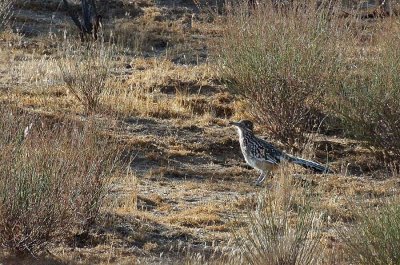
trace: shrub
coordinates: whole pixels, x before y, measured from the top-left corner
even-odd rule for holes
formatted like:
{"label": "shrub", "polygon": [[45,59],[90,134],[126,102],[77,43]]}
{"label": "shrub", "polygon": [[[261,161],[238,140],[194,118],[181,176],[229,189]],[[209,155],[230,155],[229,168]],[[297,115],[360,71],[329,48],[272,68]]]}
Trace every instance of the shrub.
{"label": "shrub", "polygon": [[228,9],[228,13],[221,51],[221,70],[223,79],[227,81],[229,90],[243,97],[248,103],[248,112],[256,120],[264,125],[272,137],[293,147],[297,143],[305,143],[305,137],[303,133],[314,130],[321,121],[320,105],[324,94],[335,84],[342,62],[341,55],[336,48],[340,29],[339,22],[333,15],[328,16],[328,8],[315,11],[315,1],[301,3],[295,1],[290,9],[278,10],[270,2],[257,5],[255,9],[249,9],[248,4],[231,4]]}
{"label": "shrub", "polygon": [[400,155],[400,73],[400,51],[397,46],[400,41],[399,29],[392,26],[385,35],[378,38],[376,51],[368,56],[360,56],[364,60],[353,62],[353,71],[349,71],[349,74],[339,82],[335,89],[331,91],[335,93],[331,98],[331,108],[336,115],[340,116],[347,131],[353,137],[364,142],[369,146],[378,148],[376,153],[378,158],[390,161],[399,161]]}
{"label": "shrub", "polygon": [[35,254],[45,249],[48,244],[68,239],[75,233],[84,231],[90,227],[97,218],[107,188],[107,184],[116,164],[114,153],[105,141],[100,139],[97,133],[90,127],[86,126],[82,128],[69,122],[63,125],[54,125],[52,129],[39,128],[40,122],[34,122],[26,137],[24,135],[24,128],[31,123],[32,119],[23,116],[18,110],[1,107],[0,118],[0,246],[13,252]]}
{"label": "shrub", "polygon": [[101,96],[106,87],[106,81],[110,73],[112,65],[113,47],[109,46],[103,42],[95,42],[82,45],[78,44],[64,43],[63,49],[61,51],[62,60],[59,60],[59,66],[63,79],[67,86],[69,91],[79,102],[83,104],[87,113],[89,113],[98,110]]}
{"label": "shrub", "polygon": [[301,202],[295,202],[297,200],[292,192],[295,187],[285,187],[286,193],[282,194],[283,191],[278,189],[275,193],[269,192],[259,195],[256,210],[249,213],[245,221],[247,225],[241,233],[235,233],[239,250],[239,255],[230,255],[234,258],[230,264],[274,264],[278,265],[285,264],[315,264],[319,261],[321,253],[319,246],[321,235],[319,227],[319,216],[311,209],[308,199]]}
{"label": "shrub", "polygon": [[397,202],[391,201],[388,204],[374,210],[367,210],[357,211],[361,218],[353,227],[348,229],[339,231],[339,233],[345,244],[345,253],[350,261],[354,262],[354,264],[369,264],[373,265],[394,264],[400,264],[400,206]]}

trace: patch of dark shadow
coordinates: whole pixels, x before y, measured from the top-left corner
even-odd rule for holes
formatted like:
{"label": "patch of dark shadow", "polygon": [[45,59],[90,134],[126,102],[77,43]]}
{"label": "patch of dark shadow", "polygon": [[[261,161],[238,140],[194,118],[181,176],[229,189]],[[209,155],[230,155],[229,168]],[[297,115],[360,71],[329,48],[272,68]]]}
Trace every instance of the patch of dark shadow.
{"label": "patch of dark shadow", "polygon": [[175,94],[177,89],[176,88],[174,85],[165,85],[163,86],[158,89],[160,93],[169,94]]}
{"label": "patch of dark shadow", "polygon": [[[193,12],[193,8],[197,9],[197,8],[193,1],[181,0],[169,0],[165,1],[165,0],[164,1],[160,1],[160,5],[162,3],[168,7],[162,7],[161,9],[161,13],[164,17],[168,17],[171,20],[178,20],[182,18],[187,15],[191,15]],[[190,6],[192,8],[187,8]]]}
{"label": "patch of dark shadow", "polygon": [[190,235],[182,231],[176,231],[170,230],[165,227],[160,228],[162,229],[157,229],[147,233],[141,240],[136,240],[131,242],[132,245],[141,248],[148,242],[152,242],[157,243],[158,247],[157,250],[160,251],[166,250],[170,251],[172,249],[177,248],[180,244],[177,242],[183,242],[183,244],[187,244],[193,240],[193,236]]}
{"label": "patch of dark shadow", "polygon": [[132,235],[134,232],[134,231],[133,227],[128,224],[121,224],[115,227],[115,232],[117,232],[120,236],[125,237]]}
{"label": "patch of dark shadow", "polygon": [[64,265],[71,264],[71,262],[65,261],[53,255],[47,253],[38,256],[24,255],[18,254],[9,256],[7,255],[6,257],[0,256],[0,260],[1,264],[14,265],[30,265],[34,264],[39,265]]}
{"label": "patch of dark shadow", "polygon": [[199,165],[200,164],[206,164],[210,162],[210,160],[209,158],[204,156],[205,155],[171,155],[168,160],[169,164],[172,166],[180,166],[183,164],[182,163],[194,165],[193,164]]}
{"label": "patch of dark shadow", "polygon": [[17,32],[25,37],[36,37],[40,35],[41,31],[36,28],[29,25],[23,24],[15,26],[14,27],[14,28]]}
{"label": "patch of dark shadow", "polygon": [[14,6],[14,8],[19,9],[28,9],[34,11],[51,11],[53,12],[60,11],[60,1],[56,0],[31,0],[27,1],[15,1]]}
{"label": "patch of dark shadow", "polygon": [[137,155],[137,151],[130,148],[123,148],[119,155],[118,159],[123,162],[129,164]]}
{"label": "patch of dark shadow", "polygon": [[157,90],[161,93],[168,94],[172,94],[183,93],[187,94],[208,95],[212,95],[217,93],[221,91],[219,87],[214,86],[210,85],[201,85],[194,81],[171,80],[168,84],[161,86],[156,89]]}
{"label": "patch of dark shadow", "polygon": [[163,239],[165,238],[166,239],[172,240],[171,239],[175,240],[179,240],[186,241],[193,240],[193,236],[181,230],[166,230],[159,233],[154,234],[155,239],[156,238]]}
{"label": "patch of dark shadow", "polygon": [[211,177],[210,176],[210,181],[213,183],[220,183],[222,181],[233,181],[238,180],[233,177],[228,175],[222,175],[224,176],[219,175],[215,175]]}
{"label": "patch of dark shadow", "polygon": [[213,156],[217,156],[225,159],[229,158],[236,159],[236,160],[241,158],[241,152],[239,142],[235,139],[234,139],[227,137],[223,137],[217,142],[210,142],[204,143],[201,147],[195,148],[191,151],[198,152],[205,152]]}
{"label": "patch of dark shadow", "polygon": [[391,170],[387,171],[387,168],[385,168],[383,163],[375,159],[373,155],[368,153],[358,153],[357,157],[344,158],[343,160],[340,160],[340,164],[342,164],[346,175],[360,176],[365,177],[370,177],[380,173],[387,172],[383,177],[388,175]]}
{"label": "patch of dark shadow", "polygon": [[195,125],[191,125],[187,126],[182,126],[180,129],[187,131],[198,133],[200,133],[204,132],[204,128],[199,127]]}
{"label": "patch of dark shadow", "polygon": [[354,146],[350,146],[342,143],[340,143],[329,141],[319,141],[315,143],[316,150],[316,154],[318,158],[326,158],[327,154],[328,154],[330,159],[334,158],[335,159],[353,155],[357,153],[354,150]]}
{"label": "patch of dark shadow", "polygon": [[221,104],[215,105],[213,104],[210,109],[210,111],[212,114],[214,116],[218,118],[224,118],[228,119],[232,117],[234,113],[234,109],[232,107],[225,105]]}
{"label": "patch of dark shadow", "polygon": [[200,200],[200,198],[190,197],[192,198],[185,198],[184,201],[192,203],[199,202]]}
{"label": "patch of dark shadow", "polygon": [[77,234],[73,236],[71,242],[68,244],[72,247],[79,248],[90,247],[94,247],[98,245],[103,244],[106,240],[106,239],[103,234],[98,234],[94,231],[84,231],[84,232]]}
{"label": "patch of dark shadow", "polygon": [[[208,81],[216,86],[221,86],[222,88],[225,87],[226,83],[226,81],[225,81],[221,78],[215,77],[208,80]],[[221,89],[221,91],[225,91],[227,90]]]}
{"label": "patch of dark shadow", "polygon": [[185,172],[175,170],[173,171],[168,171],[163,174],[164,179],[165,178],[172,179],[177,179],[181,180],[182,179],[184,180],[189,179],[193,180],[194,179],[203,180],[204,178],[205,177],[200,175],[194,174],[192,174]]}
{"label": "patch of dark shadow", "polygon": [[119,214],[108,212],[102,216],[102,221],[98,229],[102,229],[104,236],[111,234],[122,240],[124,245],[128,245],[137,247],[141,249],[144,247],[147,242],[153,242],[162,248],[164,245],[169,251],[171,247],[177,248],[176,242],[180,241],[186,244],[194,240],[193,236],[180,229],[174,228],[172,229],[165,225],[149,220],[142,220],[130,215]]}
{"label": "patch of dark shadow", "polygon": [[250,166],[246,163],[242,163],[240,164],[239,165],[239,166],[246,169],[251,170],[254,168]]}
{"label": "patch of dark shadow", "polygon": [[154,48],[159,50],[167,48],[169,42],[168,39],[167,40],[165,36],[155,36],[149,40],[150,44],[150,46]]}
{"label": "patch of dark shadow", "polygon": [[129,117],[122,120],[124,121],[124,122],[129,124],[136,125],[155,125],[159,123],[156,120],[147,118],[135,117]]}
{"label": "patch of dark shadow", "polygon": [[130,134],[146,133],[145,132],[149,129],[145,126],[139,125],[134,125],[130,126],[127,126],[127,132],[128,130]]}
{"label": "patch of dark shadow", "polygon": [[103,215],[98,229],[102,229],[104,235],[109,234],[114,234],[119,237],[123,239],[129,240],[133,240],[137,237],[143,238],[149,233],[154,231],[157,227],[162,226],[158,224],[149,220],[146,221],[140,220],[131,215],[122,215],[114,213],[108,212]]}
{"label": "patch of dark shadow", "polygon": [[205,226],[210,226],[223,225],[224,223],[223,221],[219,220],[202,220],[196,221],[190,220],[184,221],[186,220],[183,220],[179,222],[180,227],[181,226],[191,228],[202,228]]}
{"label": "patch of dark shadow", "polygon": [[142,201],[137,200],[139,201],[137,203],[137,208],[142,211],[151,211],[155,209],[155,206],[147,204]]}
{"label": "patch of dark shadow", "polygon": [[151,160],[144,158],[136,158],[131,161],[131,168],[135,170],[136,171],[143,171],[143,173],[146,171],[148,171],[157,167],[163,166],[169,162],[165,159],[161,160],[163,161],[157,160]]}
{"label": "patch of dark shadow", "polygon": [[174,56],[170,61],[176,64],[187,65],[193,65],[191,66],[199,65],[206,62],[208,57],[208,53],[203,51],[195,50],[196,51],[191,51],[186,54],[181,54]]}
{"label": "patch of dark shadow", "polygon": [[140,16],[144,14],[143,10],[135,3],[138,1],[131,1],[116,0],[112,1],[103,1],[101,5],[98,5],[98,12],[106,18],[113,18],[111,19],[120,18],[132,18]]}
{"label": "patch of dark shadow", "polygon": [[199,94],[206,95],[210,95],[215,94],[221,92],[221,87],[216,85],[198,85],[194,87],[193,86],[192,91],[193,91]]}
{"label": "patch of dark shadow", "polygon": [[[244,160],[245,159],[241,157],[241,159],[237,160],[227,160],[223,165],[222,163],[220,164],[219,165],[225,168],[225,167],[230,168],[234,166],[236,166],[245,169],[249,170],[253,170],[253,168],[247,164]],[[215,164],[217,164],[216,162]]]}
{"label": "patch of dark shadow", "polygon": [[229,168],[235,165],[236,165],[236,161],[232,163],[227,163],[227,160],[221,157],[217,157],[219,158],[215,158],[211,159],[211,162],[215,164],[219,165],[226,168]]}

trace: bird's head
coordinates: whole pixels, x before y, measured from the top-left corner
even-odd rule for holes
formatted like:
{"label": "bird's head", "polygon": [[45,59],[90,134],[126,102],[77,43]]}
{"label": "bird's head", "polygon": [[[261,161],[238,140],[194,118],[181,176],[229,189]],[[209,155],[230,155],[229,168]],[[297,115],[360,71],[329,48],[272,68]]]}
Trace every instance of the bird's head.
{"label": "bird's head", "polygon": [[242,120],[238,122],[232,122],[234,121],[229,122],[229,124],[237,127],[238,129],[245,130],[252,132],[253,130],[253,122],[249,120]]}

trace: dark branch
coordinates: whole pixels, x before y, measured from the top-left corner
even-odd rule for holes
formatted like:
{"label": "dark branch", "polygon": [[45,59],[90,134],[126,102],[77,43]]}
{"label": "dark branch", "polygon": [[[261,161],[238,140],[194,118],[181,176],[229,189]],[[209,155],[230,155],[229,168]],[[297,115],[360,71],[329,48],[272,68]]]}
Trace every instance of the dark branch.
{"label": "dark branch", "polygon": [[88,2],[87,0],[81,0],[82,10],[83,20],[83,24],[86,33],[91,33],[92,29],[91,16],[92,16],[91,11],[91,6]]}
{"label": "dark branch", "polygon": [[78,17],[73,11],[70,6],[67,0],[63,0],[63,2],[64,6],[67,11],[69,16],[70,16],[74,23],[82,33],[83,30],[82,25]]}
{"label": "dark branch", "polygon": [[94,0],[81,0],[82,19],[79,19],[78,15],[73,11],[69,4],[67,0],[63,0],[64,6],[74,23],[78,28],[80,32],[81,40],[84,41],[87,34],[92,34],[96,41],[97,37],[98,30],[101,24],[101,17],[97,13],[96,5]]}

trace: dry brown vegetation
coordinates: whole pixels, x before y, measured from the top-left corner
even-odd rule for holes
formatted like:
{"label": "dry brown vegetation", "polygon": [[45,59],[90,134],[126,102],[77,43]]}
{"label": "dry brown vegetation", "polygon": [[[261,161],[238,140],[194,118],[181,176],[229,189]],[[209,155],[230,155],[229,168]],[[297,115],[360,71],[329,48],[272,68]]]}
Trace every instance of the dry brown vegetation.
{"label": "dry brown vegetation", "polygon": [[95,131],[89,127],[94,125],[89,123],[79,127],[73,123],[67,121],[62,124],[50,124],[24,114],[21,110],[2,106],[0,127],[2,131],[0,142],[2,153],[0,192],[1,196],[0,219],[1,246],[13,253],[28,253],[35,255],[44,249],[48,244],[67,240],[73,237],[74,233],[85,233],[96,219],[103,204],[104,198],[108,191],[109,182],[117,167],[117,150],[101,140]]}
{"label": "dry brown vegetation", "polygon": [[[272,7],[268,1],[254,6],[228,3],[227,8],[217,11],[206,3],[185,1],[136,1],[114,0],[98,7],[104,18],[103,32],[96,43],[80,43],[78,34],[56,1],[19,1],[14,2],[13,16],[0,36],[0,261],[5,264],[335,264],[395,264],[399,261],[395,247],[392,252],[385,246],[397,246],[399,231],[398,209],[399,181],[399,54],[398,47],[399,19],[395,17],[373,18],[346,16],[324,6],[317,10],[308,2],[294,9]],[[235,131],[227,126],[228,120],[255,119],[258,133],[286,150],[321,161],[328,161],[335,174],[314,175],[298,167],[286,164],[261,189],[252,185],[257,173],[246,166],[241,155]]]}

